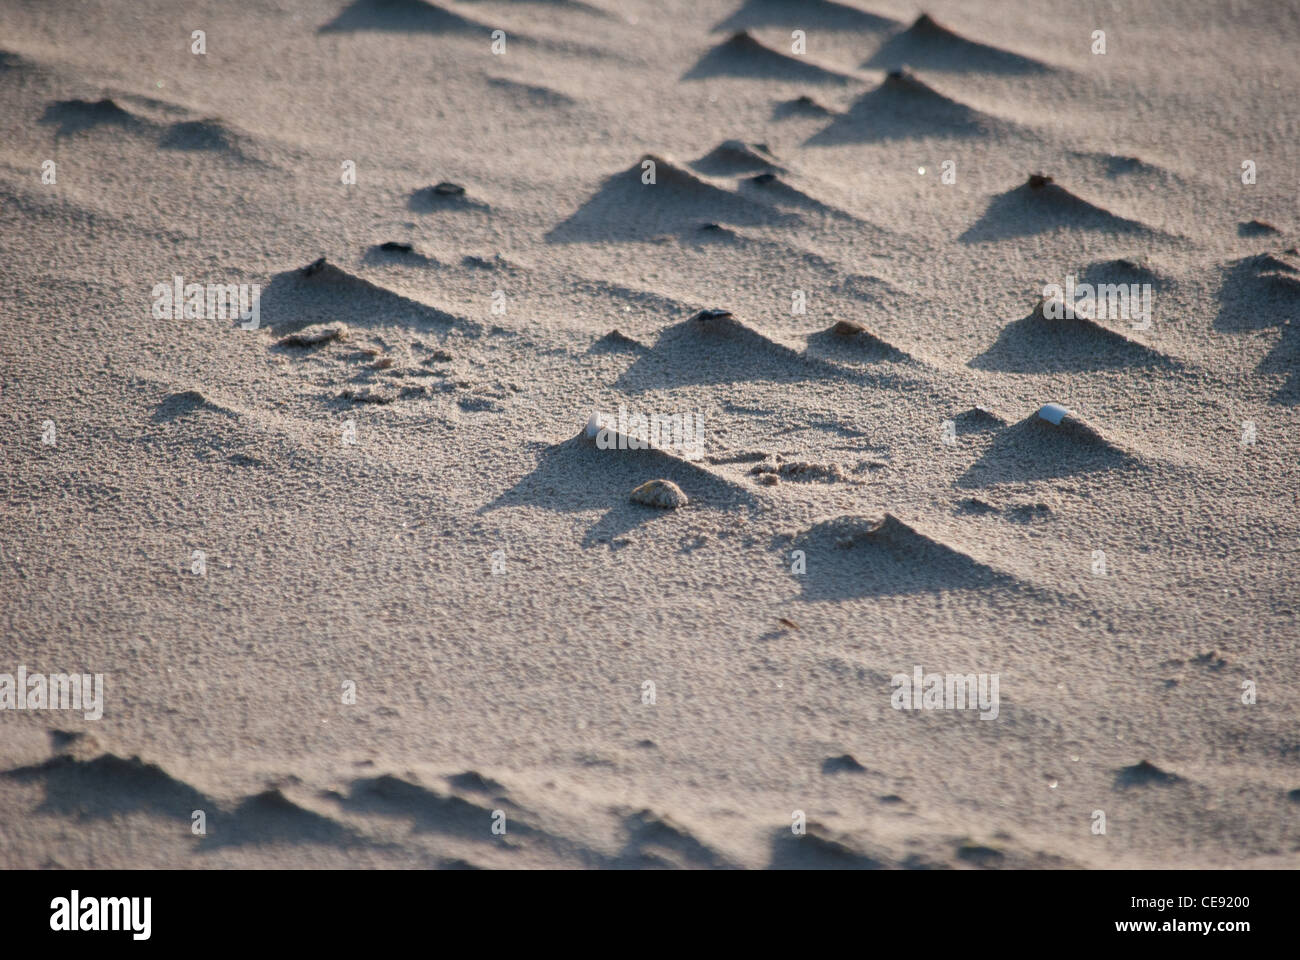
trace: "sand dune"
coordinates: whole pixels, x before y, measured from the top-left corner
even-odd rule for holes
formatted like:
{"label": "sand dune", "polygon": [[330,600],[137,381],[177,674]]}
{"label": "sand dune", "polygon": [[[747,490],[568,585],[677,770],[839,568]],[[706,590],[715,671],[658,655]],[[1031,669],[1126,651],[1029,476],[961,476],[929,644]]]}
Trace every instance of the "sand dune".
{"label": "sand dune", "polygon": [[833,111],[828,108],[811,96],[806,94],[788,100],[779,102],[773,106],[772,119],[779,120],[799,117],[808,118],[821,118],[834,116]]}
{"label": "sand dune", "polygon": [[354,0],[333,19],[320,28],[321,32],[341,32],[370,30],[377,31],[449,33],[491,32],[489,27],[426,0]]}
{"label": "sand dune", "polygon": [[777,207],[786,207],[855,222],[861,222],[857,217],[847,211],[835,207],[818,199],[788,182],[780,174],[773,172],[765,172],[743,179],[738,186],[742,194],[755,196]]}
{"label": "sand dune", "polygon": [[[599,240],[648,240],[664,233],[697,231],[704,223],[717,221],[738,226],[791,223],[796,222],[796,217],[709,181],[682,165],[655,155],[647,155],[634,165],[608,178],[597,192],[579,210],[548,233],[549,239],[565,242],[593,242]],[[646,182],[652,170],[654,182]]]}
{"label": "sand dune", "polygon": [[874,69],[896,70],[908,65],[922,69],[950,72],[981,72],[995,74],[1033,74],[1047,71],[1049,67],[1041,61],[968,38],[937,22],[924,12],[906,29],[890,37],[862,66]]}
{"label": "sand dune", "polygon": [[373,245],[367,250],[366,259],[370,263],[424,266],[439,266],[438,260],[417,250],[414,245],[403,241],[386,241]]}
{"label": "sand dune", "polygon": [[337,267],[322,257],[302,267],[278,273],[261,294],[261,308],[267,327],[275,333],[286,333],[317,323],[339,322],[356,326],[370,326],[376,324],[409,326],[414,329],[444,330],[453,325],[476,328],[473,322],[411,300]]}
{"label": "sand dune", "polygon": [[[601,449],[585,434],[540,450],[534,469],[482,509],[486,512],[525,505],[568,512],[604,511],[598,520],[587,529],[581,541],[585,547],[601,544],[625,547],[629,535],[644,525],[654,523],[680,524],[686,521],[664,519],[666,512],[650,510],[629,500],[633,489],[653,479],[666,479],[677,485],[688,497],[692,516],[703,510],[736,511],[757,506],[755,494],[742,485],[671,452],[660,449]],[[562,505],[555,503],[547,492],[560,483],[571,490],[571,497]]]}
{"label": "sand dune", "polygon": [[1257,372],[1284,378],[1272,398],[1277,402],[1293,406],[1300,402],[1300,371],[1297,367],[1300,350],[1294,319],[1300,300],[1300,258],[1293,247],[1279,253],[1262,253],[1248,256],[1227,265],[1223,273],[1219,291],[1220,308],[1214,322],[1215,329],[1227,332],[1237,332],[1275,328],[1281,333],[1272,348],[1258,363]]}
{"label": "sand dune", "polygon": [[57,124],[59,136],[67,136],[102,126],[113,126],[136,130],[144,126],[142,119],[130,113],[110,98],[102,98],[93,102],[80,99],[73,99],[50,104],[42,115],[42,122]]}
{"label": "sand dune", "polygon": [[826,600],[844,596],[894,595],[932,591],[1014,587],[1014,580],[941,539],[926,534],[888,512],[878,517],[847,515],[816,523],[795,537],[792,546],[807,550],[817,562],[833,568],[827,577],[808,581],[805,592],[809,599]]}
{"label": "sand dune", "polygon": [[217,119],[174,122],[167,127],[160,138],[159,145],[165,149],[188,151],[207,151],[224,154],[232,158],[247,159],[247,149],[241,142],[244,138]]}
{"label": "sand dune", "polygon": [[1023,184],[996,196],[980,218],[961,235],[962,242],[980,242],[1039,233],[1064,228],[1124,235],[1131,234],[1155,235],[1157,231],[1137,221],[1123,217],[1084,199],[1053,181],[1053,177],[1032,173]]}
{"label": "sand dune", "polygon": [[956,482],[960,487],[979,487],[1008,482],[1023,482],[1033,479],[1070,477],[1098,471],[1142,469],[1142,458],[1132,453],[1085,421],[1072,414],[1055,426],[1036,414],[1032,414],[1019,422],[998,431],[991,444],[980,457]]}
{"label": "sand dune", "polygon": [[730,77],[791,83],[833,84],[840,85],[854,82],[854,78],[842,72],[810,62],[801,57],[785,54],[766,45],[746,31],[742,30],[713,47],[683,76],[682,80],[697,80],[719,77]]}
{"label": "sand dune", "polygon": [[[251,136],[215,118],[179,120],[173,122],[159,121],[153,117],[136,113],[122,106],[112,98],[105,97],[95,101],[72,99],[49,104],[41,118],[43,123],[57,125],[57,136],[95,135],[107,130],[118,129],[156,139],[157,145],[164,150],[211,152],[233,161],[251,161],[257,159],[258,150]],[[166,104],[159,104],[165,109],[176,109]]]}
{"label": "sand dune", "polygon": [[828,358],[845,359],[868,362],[882,360],[899,362],[911,359],[906,353],[859,324],[841,320],[826,329],[810,336],[808,340],[810,350]]}
{"label": "sand dune", "polygon": [[889,72],[881,84],[854,101],[849,110],[809,140],[809,145],[839,144],[931,136],[956,137],[993,136],[1010,132],[1014,125],[985,114],[941,93],[910,71],[900,69]]}
{"label": "sand dune", "polygon": [[1167,272],[1153,264],[1149,259],[1138,257],[1119,257],[1094,262],[1082,271],[1080,278],[1081,282],[1094,285],[1103,284],[1148,284],[1156,290],[1162,291],[1172,288],[1174,282]]}
{"label": "sand dune", "polygon": [[787,172],[777,161],[765,144],[751,144],[736,140],[726,140],[690,165],[704,174],[716,176],[730,176],[753,175],[772,172],[781,173]]}
{"label": "sand dune", "polygon": [[714,27],[715,31],[733,31],[759,27],[796,27],[843,31],[881,31],[899,27],[898,21],[834,0],[746,0],[741,6]]}
{"label": "sand dune", "polygon": [[[842,375],[835,367],[814,357],[806,357],[793,347],[784,344],[746,324],[722,308],[710,308],[662,331],[651,350],[626,370],[617,383],[627,389],[644,390],[659,385],[758,379],[793,380]],[[711,359],[705,369],[693,361],[703,354]]]}
{"label": "sand dune", "polygon": [[1154,366],[1175,367],[1179,365],[1175,360],[1143,344],[1133,336],[1110,327],[1089,316],[1078,314],[1068,318],[1050,319],[1044,313],[1045,303],[1040,299],[1029,315],[1005,325],[995,343],[968,363],[973,368],[1029,373],[1053,370],[1094,370],[1120,366]]}

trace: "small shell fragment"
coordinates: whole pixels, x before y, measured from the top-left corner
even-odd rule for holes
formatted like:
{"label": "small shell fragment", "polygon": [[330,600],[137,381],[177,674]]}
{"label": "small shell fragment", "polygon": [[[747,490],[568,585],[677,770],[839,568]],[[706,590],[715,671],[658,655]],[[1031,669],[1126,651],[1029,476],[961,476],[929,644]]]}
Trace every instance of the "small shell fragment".
{"label": "small shell fragment", "polygon": [[632,491],[631,501],[657,508],[672,509],[684,506],[689,502],[687,497],[677,485],[665,479],[654,479],[640,485]]}

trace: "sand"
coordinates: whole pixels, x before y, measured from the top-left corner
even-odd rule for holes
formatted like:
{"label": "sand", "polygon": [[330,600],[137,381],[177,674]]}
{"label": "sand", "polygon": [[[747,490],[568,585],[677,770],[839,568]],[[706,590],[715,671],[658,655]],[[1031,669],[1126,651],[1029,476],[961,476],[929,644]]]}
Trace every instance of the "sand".
{"label": "sand", "polygon": [[[0,867],[1221,867],[1297,866],[1300,841],[1297,459],[1300,415],[1296,85],[1300,14],[1292,4],[1001,2],[908,4],[752,0],[212,3],[26,2],[0,2],[0,483],[0,705],[7,675],[102,675],[102,710],[0,708]],[[1068,280],[1149,288],[1147,322],[1097,311],[1053,319],[1043,289]],[[256,313],[207,309],[207,285],[257,286]],[[971,676],[972,703],[923,696],[928,674]],[[623,409],[632,444],[597,445],[585,425]],[[673,485],[675,510],[636,502],[651,480]],[[672,443],[687,414],[702,427],[702,448]],[[198,316],[184,310],[187,284],[201,284]],[[1037,416],[1048,402],[1070,411],[1059,425]]]}

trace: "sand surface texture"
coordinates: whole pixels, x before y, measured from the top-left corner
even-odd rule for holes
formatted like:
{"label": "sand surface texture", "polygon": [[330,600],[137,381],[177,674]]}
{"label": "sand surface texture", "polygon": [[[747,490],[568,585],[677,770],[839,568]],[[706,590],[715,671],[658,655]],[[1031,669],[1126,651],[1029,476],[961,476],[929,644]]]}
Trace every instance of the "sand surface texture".
{"label": "sand surface texture", "polygon": [[[1181,2],[901,3],[329,0],[30,2],[0,2],[0,691],[14,677],[0,720],[0,867],[1243,867],[1296,865],[1300,844],[1300,664],[1298,123],[1300,13],[1294,3]],[[700,445],[607,450],[586,435],[590,417],[620,410],[696,427]],[[17,672],[102,676],[102,711],[16,708]],[[915,669],[998,681],[996,703],[895,708]],[[1044,287],[1068,281],[1146,291],[1146,321],[1097,306],[1060,318]],[[209,307],[206,285],[258,288],[249,321]],[[195,313],[158,307],[176,277],[204,287]],[[1057,425],[1036,415],[1049,402],[1070,411]]]}

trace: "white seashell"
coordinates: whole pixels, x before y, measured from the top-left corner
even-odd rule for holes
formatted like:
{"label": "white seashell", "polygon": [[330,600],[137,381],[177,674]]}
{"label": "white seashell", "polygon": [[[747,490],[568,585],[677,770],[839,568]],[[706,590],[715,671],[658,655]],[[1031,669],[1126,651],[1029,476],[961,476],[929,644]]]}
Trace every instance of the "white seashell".
{"label": "white seashell", "polygon": [[1054,425],[1059,425],[1064,417],[1070,414],[1068,409],[1062,405],[1057,403],[1048,403],[1039,410],[1037,415],[1042,419]]}

